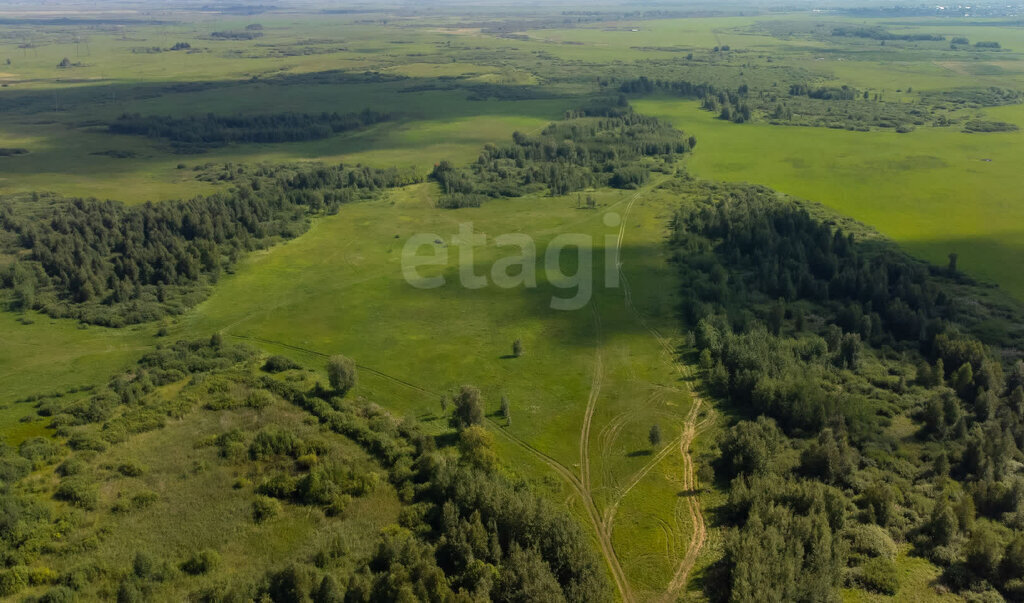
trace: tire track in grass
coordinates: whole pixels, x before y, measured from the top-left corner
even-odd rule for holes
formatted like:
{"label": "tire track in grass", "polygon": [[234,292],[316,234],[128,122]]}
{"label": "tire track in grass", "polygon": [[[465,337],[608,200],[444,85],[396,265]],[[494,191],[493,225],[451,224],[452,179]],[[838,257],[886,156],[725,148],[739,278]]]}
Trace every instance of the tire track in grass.
{"label": "tire track in grass", "polygon": [[[568,483],[583,503],[588,516],[597,536],[601,551],[610,569],[620,595],[625,602],[633,603],[634,599],[630,588],[608,535],[603,528],[600,516],[589,490],[584,488],[580,478],[554,458],[541,451],[508,431],[495,419],[488,417],[487,421],[493,425],[496,431],[534,456],[552,469]],[[328,354],[299,346],[273,340],[251,336],[227,334],[232,337],[283,347],[318,357],[327,358]],[[356,364],[357,368],[397,383],[419,392],[436,396],[440,394],[367,366]]]}
{"label": "tire track in grass", "polygon": [[545,463],[565,479],[576,492],[583,503],[588,516],[598,538],[598,542],[623,601],[631,603],[635,600],[611,541],[610,534],[605,531],[598,511],[592,497],[589,492],[585,490],[581,481],[575,474],[555,459],[537,449],[500,426],[496,420],[488,418],[501,434],[530,452],[539,460]]}
{"label": "tire track in grass", "polygon": [[[254,341],[286,348],[324,358],[328,358],[331,356],[325,353],[282,342],[266,339],[253,336],[239,335],[227,333],[230,337],[241,339]],[[440,394],[429,390],[394,376],[385,373],[371,367],[356,363],[357,368],[383,378],[428,395],[439,396]]]}
{"label": "tire track in grass", "polygon": [[680,563],[666,591],[663,601],[671,601],[676,599],[679,593],[685,586],[690,573],[696,561],[698,555],[706,540],[706,526],[697,495],[697,482],[695,476],[693,458],[688,450],[697,432],[697,426],[696,419],[700,398],[695,397],[696,401],[687,419],[687,430],[680,442],[680,451],[684,460],[684,496],[693,527],[693,532],[690,542],[683,559]]}
{"label": "tire track in grass", "polygon": [[[706,525],[696,492],[697,485],[694,473],[694,463],[689,449],[699,429],[710,417],[698,423],[697,418],[703,401],[693,388],[688,387],[692,403],[683,425],[683,433],[677,441],[684,465],[683,474],[683,494],[690,517],[693,530],[689,545],[670,582],[663,598],[667,601],[675,598],[685,585],[696,559],[706,540]],[[655,328],[651,326],[633,304],[632,291],[621,260],[621,250],[628,218],[634,204],[639,197],[639,193],[631,198],[623,213],[617,243],[617,253],[618,271],[623,290],[625,306],[645,329],[653,336],[668,357],[669,361],[682,378],[693,378],[692,369],[681,366],[675,359],[671,343]],[[652,459],[639,476],[637,483],[662,459]],[[610,507],[617,509],[622,497]],[[613,511],[608,521],[615,519]],[[675,446],[665,447],[670,450]]]}
{"label": "tire track in grass", "polygon": [[595,331],[595,358],[590,390],[581,428],[579,443],[580,465],[580,479],[585,492],[590,496],[591,492],[590,462],[589,445],[592,420],[604,377],[601,352],[601,318],[593,300],[590,304],[593,316]]}

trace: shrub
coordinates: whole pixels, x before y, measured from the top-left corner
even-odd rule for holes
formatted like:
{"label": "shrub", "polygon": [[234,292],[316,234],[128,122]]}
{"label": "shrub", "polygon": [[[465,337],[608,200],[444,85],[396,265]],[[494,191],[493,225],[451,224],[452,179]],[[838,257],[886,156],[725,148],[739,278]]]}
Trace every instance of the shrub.
{"label": "shrub", "polygon": [[249,448],[249,457],[254,460],[262,460],[275,455],[285,455],[297,458],[306,452],[306,448],[301,440],[292,432],[278,428],[265,428],[256,434]]}
{"label": "shrub", "polygon": [[279,355],[276,355],[269,357],[262,367],[262,370],[271,373],[277,373],[301,368],[299,365],[287,357]]}
{"label": "shrub", "polygon": [[121,474],[127,477],[137,477],[142,475],[144,471],[140,466],[132,462],[126,462],[128,463],[123,463],[118,466],[117,471]]}
{"label": "shrub", "polygon": [[71,603],[77,599],[74,591],[66,586],[58,586],[51,589],[45,593],[39,598],[38,603]]}
{"label": "shrub", "polygon": [[71,436],[68,441],[68,445],[74,450],[91,450],[99,452],[106,450],[107,444],[97,436],[91,434],[79,433]]}
{"label": "shrub", "polygon": [[877,557],[870,560],[862,566],[859,579],[865,588],[887,595],[895,595],[899,586],[899,578],[897,568],[892,560],[882,557]]}
{"label": "shrub", "polygon": [[871,557],[884,557],[890,559],[894,558],[897,552],[897,546],[887,532],[879,526],[874,524],[859,524],[848,527],[843,535],[850,543],[851,551]]}
{"label": "shrub", "polygon": [[299,565],[292,565],[269,576],[269,593],[272,601],[309,601],[307,594],[312,588],[312,572],[306,567]]}
{"label": "shrub", "polygon": [[98,501],[98,493],[95,485],[81,477],[75,477],[65,478],[58,487],[54,495],[56,499],[64,501],[85,509],[95,509]]}
{"label": "shrub", "polygon": [[282,499],[290,499],[295,492],[296,488],[295,480],[285,475],[281,474],[273,477],[261,484],[257,489],[258,493],[275,498]]}
{"label": "shrub", "polygon": [[274,397],[268,392],[264,390],[257,390],[252,392],[246,397],[245,406],[259,410],[266,408],[274,403]]}
{"label": "shrub", "polygon": [[47,463],[57,456],[59,449],[57,445],[52,441],[46,438],[39,437],[35,437],[23,441],[19,447],[19,454],[30,461]]}
{"label": "shrub", "polygon": [[125,580],[119,586],[116,599],[118,603],[142,603],[145,599],[144,595],[136,584],[129,580]]}
{"label": "shrub", "polygon": [[155,564],[153,558],[146,553],[140,551],[135,556],[133,560],[133,572],[136,577],[143,579],[147,578],[154,572]]}
{"label": "shrub", "polygon": [[10,483],[16,482],[29,474],[32,469],[32,465],[30,461],[23,458],[12,456],[0,458],[0,481]]}
{"label": "shrub", "polygon": [[26,569],[22,566],[17,566],[9,569],[0,570],[0,596],[10,597],[16,594],[28,586],[28,574]]}
{"label": "shrub", "polygon": [[60,464],[56,469],[57,475],[66,476],[76,475],[82,473],[87,467],[84,461],[76,457],[70,457]]}
{"label": "shrub", "polygon": [[314,453],[309,453],[300,456],[296,460],[296,464],[299,469],[305,470],[309,470],[313,467],[318,464],[319,460],[318,456]]}
{"label": "shrub", "polygon": [[258,495],[252,504],[252,512],[253,522],[260,523],[273,518],[280,514],[282,508],[280,502],[267,496]]}
{"label": "shrub", "polygon": [[341,355],[335,355],[330,357],[327,368],[329,383],[334,390],[342,394],[346,393],[356,385],[357,381],[357,377],[356,366],[353,360]]}
{"label": "shrub", "polygon": [[206,574],[213,570],[220,565],[221,559],[218,553],[211,549],[204,549],[182,563],[180,567],[182,571],[191,575],[199,575]]}
{"label": "shrub", "polygon": [[42,585],[53,584],[57,582],[58,576],[57,572],[48,567],[33,567],[28,570],[28,581],[30,585]]}

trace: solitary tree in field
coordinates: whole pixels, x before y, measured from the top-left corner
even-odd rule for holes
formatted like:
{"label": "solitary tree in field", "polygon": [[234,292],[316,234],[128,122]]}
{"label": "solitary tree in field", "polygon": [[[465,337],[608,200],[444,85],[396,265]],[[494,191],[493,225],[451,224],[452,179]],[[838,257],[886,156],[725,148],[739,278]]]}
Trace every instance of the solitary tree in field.
{"label": "solitary tree in field", "polygon": [[662,440],[662,436],[659,424],[655,424],[650,428],[649,435],[649,440],[650,444],[654,447],[659,447]]}
{"label": "solitary tree in field", "polygon": [[356,366],[353,360],[341,355],[334,355],[329,358],[327,367],[329,382],[332,388],[337,392],[343,395],[355,386],[357,381],[357,375]]}
{"label": "solitary tree in field", "polygon": [[476,387],[464,385],[454,399],[454,409],[456,426],[460,429],[464,429],[471,426],[482,424],[484,419],[484,412],[480,392]]}
{"label": "solitary tree in field", "polygon": [[521,356],[523,351],[521,340],[517,338],[513,343],[512,348],[512,352],[513,356],[517,358]]}
{"label": "solitary tree in field", "polygon": [[61,61],[58,65],[58,67],[63,68],[69,67],[71,64],[70,60],[66,57],[61,60]]}
{"label": "solitary tree in field", "polygon": [[501,411],[502,415],[505,419],[508,426],[511,422],[510,415],[510,404],[507,396],[503,395],[501,399]]}
{"label": "solitary tree in field", "polygon": [[950,253],[948,257],[949,261],[947,269],[950,275],[954,275],[957,273],[958,253]]}
{"label": "solitary tree in field", "polygon": [[446,414],[448,406],[448,398],[446,394],[442,394],[440,397],[440,403],[442,414]]}

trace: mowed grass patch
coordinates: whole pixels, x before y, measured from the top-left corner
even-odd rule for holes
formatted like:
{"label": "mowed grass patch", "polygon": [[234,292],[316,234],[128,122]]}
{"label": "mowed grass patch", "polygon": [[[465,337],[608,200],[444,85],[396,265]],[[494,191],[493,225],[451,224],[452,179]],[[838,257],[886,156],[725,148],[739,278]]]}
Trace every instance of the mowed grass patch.
{"label": "mowed grass patch", "polygon": [[[759,123],[738,125],[724,122],[699,109],[696,103],[673,100],[639,100],[634,103],[638,111],[666,118],[698,136],[698,146],[688,165],[695,174],[706,178],[762,184],[791,195],[816,201],[875,227],[916,256],[944,266],[949,253],[958,253],[960,269],[972,275],[998,284],[1015,297],[1024,298],[1024,275],[1019,268],[1024,252],[1024,200],[1016,160],[1024,133],[965,134],[954,128],[921,128],[907,135],[890,132],[854,132],[816,128],[773,126]],[[1024,107],[1016,106],[989,111],[993,115],[1018,123],[1024,116]]]}

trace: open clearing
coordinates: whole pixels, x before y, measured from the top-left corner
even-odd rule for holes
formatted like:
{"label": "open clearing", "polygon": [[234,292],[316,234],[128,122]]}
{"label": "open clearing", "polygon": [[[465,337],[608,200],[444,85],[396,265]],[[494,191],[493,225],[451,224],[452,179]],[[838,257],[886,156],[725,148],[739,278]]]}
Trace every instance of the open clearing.
{"label": "open clearing", "polygon": [[[959,253],[961,269],[982,279],[997,283],[1017,298],[1024,298],[1024,273],[1019,269],[1024,247],[1024,190],[1020,189],[1019,148],[1024,141],[1023,131],[980,135],[966,134],[954,129],[919,129],[906,135],[889,132],[854,132],[816,128],[773,126],[759,123],[738,125],[718,120],[692,103],[675,100],[641,100],[634,103],[639,111],[668,119],[696,134],[700,143],[688,165],[695,174],[706,178],[762,184],[794,196],[819,202],[873,226],[917,256],[943,266],[949,253]],[[1024,125],[1024,107],[1016,106],[987,110],[991,117]]]}

